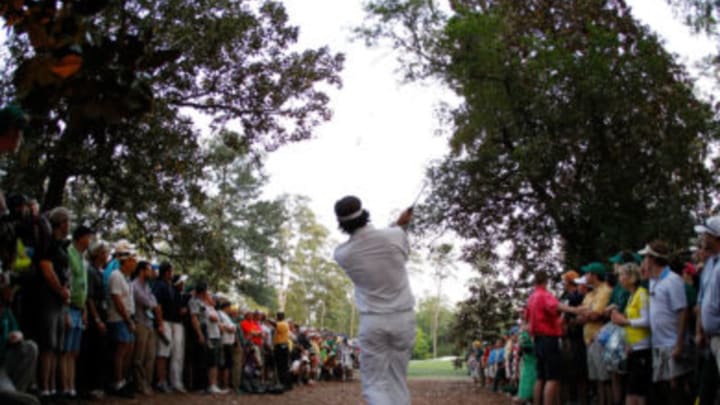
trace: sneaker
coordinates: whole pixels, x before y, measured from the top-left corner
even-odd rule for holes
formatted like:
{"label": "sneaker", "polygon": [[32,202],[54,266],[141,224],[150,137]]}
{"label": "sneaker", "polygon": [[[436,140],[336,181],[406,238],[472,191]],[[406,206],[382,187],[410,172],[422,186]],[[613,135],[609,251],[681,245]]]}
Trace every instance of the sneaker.
{"label": "sneaker", "polygon": [[121,385],[115,385],[108,394],[124,398],[132,399],[136,398],[130,385],[130,384],[125,384]]}
{"label": "sneaker", "polygon": [[97,389],[96,390],[92,390],[89,394],[91,399],[98,400],[102,399],[105,397],[105,393],[103,390]]}
{"label": "sneaker", "polygon": [[213,395],[224,395],[228,394],[228,390],[218,388],[216,385],[212,385],[207,388],[207,393]]}
{"label": "sneaker", "polygon": [[168,383],[161,383],[156,385],[156,391],[160,393],[170,393],[171,391],[167,384]]}
{"label": "sneaker", "polygon": [[175,386],[171,388],[173,389],[172,390],[178,393],[182,393],[183,394],[187,393],[187,390],[182,386]]}

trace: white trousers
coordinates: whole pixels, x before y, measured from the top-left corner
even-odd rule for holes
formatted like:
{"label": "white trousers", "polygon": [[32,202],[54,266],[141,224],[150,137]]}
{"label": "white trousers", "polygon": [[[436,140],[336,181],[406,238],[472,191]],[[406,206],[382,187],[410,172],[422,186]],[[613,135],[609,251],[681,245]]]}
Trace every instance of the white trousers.
{"label": "white trousers", "polygon": [[399,313],[378,315],[364,314],[360,316],[359,336],[360,350],[360,368],[364,400],[370,405],[405,405],[410,404],[410,395],[406,381],[408,364],[412,354],[416,333],[415,315],[413,311]]}
{"label": "white trousers", "polygon": [[167,345],[158,338],[158,357],[170,358],[169,375],[170,385],[174,388],[184,388],[182,376],[184,363],[185,349],[185,335],[183,323],[169,322],[164,322],[164,334],[170,343]]}

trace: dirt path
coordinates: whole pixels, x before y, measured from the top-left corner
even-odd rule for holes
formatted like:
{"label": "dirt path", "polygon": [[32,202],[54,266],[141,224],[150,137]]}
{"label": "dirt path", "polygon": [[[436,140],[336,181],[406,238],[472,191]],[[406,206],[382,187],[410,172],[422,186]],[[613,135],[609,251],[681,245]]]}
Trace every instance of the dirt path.
{"label": "dirt path", "polygon": [[[102,402],[103,405],[126,405],[141,404],[174,405],[208,405],[212,404],[239,405],[278,405],[282,404],[305,405],[362,404],[360,383],[357,381],[348,383],[321,383],[314,386],[308,386],[300,387],[282,395],[238,395],[216,396],[212,397],[200,394],[176,395],[156,395],[148,397],[139,396],[133,400],[124,400],[111,398]],[[412,395],[412,405],[432,405],[437,404],[460,405],[507,405],[513,403],[507,396],[496,394],[479,387],[474,387],[468,379],[447,379],[443,380],[433,379],[412,379],[409,383]]]}

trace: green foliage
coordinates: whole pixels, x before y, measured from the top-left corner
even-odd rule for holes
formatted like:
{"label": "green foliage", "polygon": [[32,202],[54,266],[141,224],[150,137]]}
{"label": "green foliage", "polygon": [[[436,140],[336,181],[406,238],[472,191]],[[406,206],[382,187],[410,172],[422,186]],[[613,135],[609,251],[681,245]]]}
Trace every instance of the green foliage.
{"label": "green foliage", "polygon": [[287,274],[281,275],[280,280],[288,279],[288,286],[285,307],[286,314],[297,322],[348,334],[352,331],[357,331],[357,318],[353,315],[354,309],[351,296],[351,283],[343,271],[331,258],[333,245],[328,238],[329,231],[318,223],[313,212],[309,207],[307,197],[285,197],[285,202],[289,220],[283,224],[280,247],[282,246],[281,266],[287,269]]}
{"label": "green foliage", "polygon": [[[261,287],[243,279],[263,272],[263,255],[274,256],[268,241],[276,224],[277,203],[257,201],[258,186],[249,181],[238,197],[251,199],[237,202],[233,213],[216,214],[222,199],[205,186],[228,166],[240,160],[250,174],[261,160],[262,151],[309,138],[315,125],[330,118],[328,86],[339,86],[343,56],[326,48],[304,49],[297,47],[298,28],[290,25],[283,5],[275,1],[220,0],[212,2],[180,0],[108,2],[99,13],[80,19],[85,22],[74,37],[84,59],[79,71],[61,80],[54,76],[47,80],[46,64],[37,64],[37,57],[44,57],[32,35],[20,23],[6,43],[9,58],[4,65],[5,75],[0,76],[0,102],[16,99],[31,116],[30,128],[25,135],[26,142],[17,159],[6,162],[2,188],[38,196],[45,210],[61,204],[88,206],[87,213],[112,234],[120,228],[148,252],[170,257],[191,267],[200,252],[211,259],[198,265],[198,272],[208,272],[219,284],[232,284],[232,277],[239,274],[241,291],[251,292]],[[210,125],[203,130],[213,140],[204,148],[194,120],[199,118]],[[268,305],[274,293],[268,289],[254,298]],[[74,19],[77,11],[65,3],[61,11]],[[225,144],[222,158],[213,145]],[[48,27],[61,20],[53,14]],[[81,192],[72,196],[68,185]]]}
{"label": "green foliage", "polygon": [[[428,297],[419,301],[416,316],[417,327],[422,331],[424,336],[432,339],[435,314],[437,310],[437,352],[436,357],[448,356],[453,354],[454,348],[450,329],[454,318],[454,313],[443,303],[439,301],[437,297]],[[430,341],[431,349],[432,351],[432,343]]]}
{"label": "green foliage", "polygon": [[430,350],[431,348],[426,336],[423,332],[421,328],[417,328],[415,343],[413,348],[412,359],[421,360],[430,358],[431,354]]}
{"label": "green foliage", "polygon": [[[279,2],[224,0],[210,3],[181,0],[148,1],[134,0],[109,3],[89,14],[66,2],[44,2],[41,9],[24,7],[4,50],[8,55],[0,85],[1,100],[17,99],[33,118],[26,136],[26,144],[16,160],[6,162],[8,173],[2,188],[38,196],[46,210],[62,203],[72,206],[79,220],[92,222],[109,239],[125,237],[139,244],[146,255],[172,259],[180,270],[208,279],[215,290],[238,290],[265,307],[276,309],[278,296],[270,281],[270,266],[279,256],[276,240],[285,215],[282,202],[261,200],[260,191],[265,179],[261,170],[262,150],[309,138],[313,127],[330,117],[328,98],[319,85],[338,85],[343,58],[325,48],[301,50],[295,46],[299,29],[290,25],[283,6]],[[57,51],[71,44],[83,60],[79,71],[64,78],[52,73]],[[210,142],[203,146],[191,116],[208,120],[212,130]],[[42,22],[35,17],[41,14],[49,17]],[[232,126],[236,132],[221,129]]]}
{"label": "green foliage", "polygon": [[709,34],[718,35],[718,24],[720,21],[720,3],[715,0],[667,0],[668,3],[678,10],[684,15],[686,24],[690,25],[696,32],[705,32]]}
{"label": "green foliage", "polygon": [[[473,243],[464,250],[468,258],[487,257],[494,261],[497,246],[509,240],[508,266],[528,271],[555,270],[559,262],[571,266],[602,258],[622,248],[636,248],[652,238],[664,238],[679,247],[686,245],[696,215],[707,210],[718,180],[711,175],[718,168],[706,166],[711,144],[718,140],[718,124],[710,106],[694,97],[691,79],[649,30],[635,21],[622,1],[453,1],[451,13],[440,13],[434,2],[380,0],[369,2],[370,26],[361,31],[372,40],[387,39],[401,52],[405,75],[415,79],[419,64],[425,77],[440,79],[462,99],[461,105],[449,112],[454,131],[450,141],[452,152],[428,171],[433,190],[423,209],[425,229],[449,229]],[[416,30],[411,21],[425,22]]]}
{"label": "green foliage", "polygon": [[491,341],[501,336],[512,324],[517,317],[517,311],[527,291],[516,284],[505,281],[508,277],[498,277],[499,271],[486,261],[478,261],[474,266],[479,276],[469,281],[469,289],[471,294],[469,298],[457,304],[456,314],[449,328],[449,338],[456,344],[456,350],[462,351],[466,349],[470,343],[478,339]]}

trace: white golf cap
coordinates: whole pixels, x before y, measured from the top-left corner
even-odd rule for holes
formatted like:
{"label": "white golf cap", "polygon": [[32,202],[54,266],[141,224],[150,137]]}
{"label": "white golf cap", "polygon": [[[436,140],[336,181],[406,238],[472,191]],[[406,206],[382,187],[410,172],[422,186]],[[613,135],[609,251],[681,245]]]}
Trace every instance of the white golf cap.
{"label": "white golf cap", "polygon": [[580,285],[586,285],[587,283],[587,277],[588,276],[584,275],[581,277],[577,278],[573,280],[575,284]]}
{"label": "white golf cap", "polygon": [[694,229],[696,233],[701,234],[708,234],[715,237],[720,237],[720,216],[714,216],[707,219],[704,224],[695,226]]}

